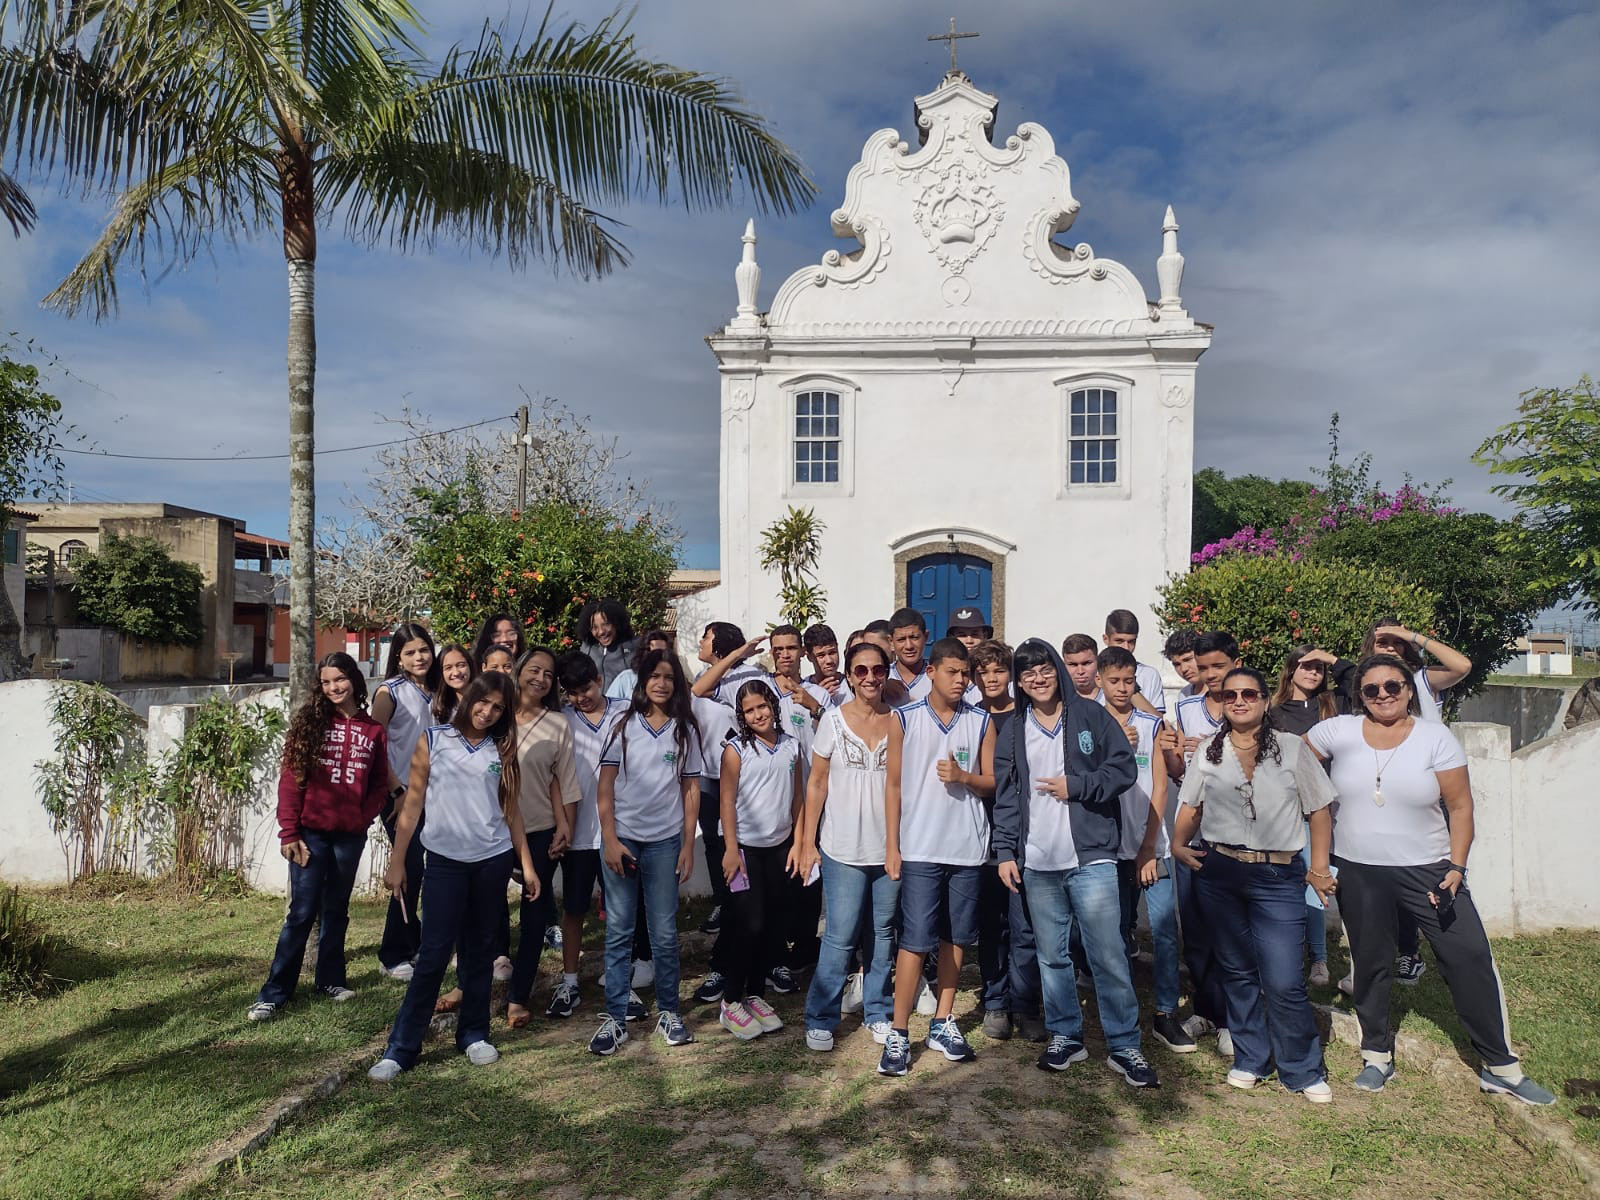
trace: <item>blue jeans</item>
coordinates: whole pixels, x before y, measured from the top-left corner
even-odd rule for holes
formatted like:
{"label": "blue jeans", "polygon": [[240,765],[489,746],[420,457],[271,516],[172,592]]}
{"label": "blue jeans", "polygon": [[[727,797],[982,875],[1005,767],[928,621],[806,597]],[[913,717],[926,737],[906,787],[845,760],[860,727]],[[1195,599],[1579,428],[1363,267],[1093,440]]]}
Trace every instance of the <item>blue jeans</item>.
{"label": "blue jeans", "polygon": [[[508,993],[508,1002],[527,1008],[545,942],[545,930],[558,921],[553,885],[557,862],[549,857],[548,851],[554,835],[553,828],[527,834],[529,850],[541,888],[539,899],[530,901],[523,894],[520,898],[519,942]],[[508,953],[510,941],[509,909],[505,909],[498,947],[502,953]]]}
{"label": "blue jeans", "polygon": [[623,849],[637,863],[638,881],[602,866],[602,880],[607,916],[604,955],[604,978],[607,1012],[620,1023],[625,1019],[631,984],[633,946],[641,896],[655,971],[654,987],[657,1012],[678,1012],[679,1004],[680,959],[676,921],[678,902],[677,862],[682,846],[682,834],[651,843],[621,837]]}
{"label": "blue jeans", "polygon": [[1013,893],[1001,882],[994,866],[985,865],[980,882],[979,917],[979,962],[982,985],[980,1001],[984,1011],[1007,1012],[1036,1018],[1040,1012],[1040,982],[1034,935],[1021,893]]}
{"label": "blue jeans", "polygon": [[885,866],[852,866],[835,861],[824,853],[821,857],[821,880],[826,918],[819,956],[804,1006],[806,1028],[833,1031],[840,1023],[843,991],[858,945],[863,949],[863,1019],[866,1024],[891,1021],[893,1004],[891,976],[896,950],[895,928],[901,884],[888,876]]}
{"label": "blue jeans", "polygon": [[1213,946],[1225,995],[1227,1026],[1233,1040],[1235,1068],[1263,1077],[1270,1073],[1274,1061],[1281,1083],[1297,1092],[1325,1078],[1321,1045],[1307,993],[1303,958],[1305,938],[1304,874],[1294,862],[1286,865],[1240,863],[1212,848],[1195,880],[1206,913],[1212,918]]}
{"label": "blue jeans", "polygon": [[1076,977],[1069,947],[1074,926],[1079,927],[1093,981],[1103,1034],[1111,1052],[1140,1047],[1139,1011],[1121,931],[1121,907],[1116,862],[1103,862],[1084,867],[1044,872],[1024,867],[1024,887],[1035,936],[1040,969],[1046,1026],[1050,1033],[1083,1040],[1082,1011],[1076,993]]}
{"label": "blue jeans", "polygon": [[310,853],[305,867],[288,861],[289,896],[286,915],[266,982],[257,999],[277,1005],[286,1004],[294,995],[312,925],[321,917],[315,977],[316,988],[347,987],[345,941],[349,918],[348,905],[367,838],[365,833],[327,833],[302,829],[300,837]]}
{"label": "blue jeans", "polygon": [[1193,1012],[1221,1028],[1227,1028],[1226,1004],[1213,949],[1212,923],[1214,919],[1204,911],[1202,899],[1198,893],[1195,873],[1174,858],[1172,864],[1184,961],[1189,971]]}
{"label": "blue jeans", "polygon": [[[1306,944],[1311,962],[1327,962],[1326,929],[1326,910],[1314,888],[1307,884],[1304,890],[1304,902],[1306,909]],[[1309,830],[1305,846],[1296,859],[1297,868],[1304,873],[1309,872]]]}
{"label": "blue jeans", "polygon": [[484,860],[467,863],[430,852],[425,857],[425,884],[427,899],[414,973],[392,1027],[385,1056],[410,1069],[419,1054],[452,952],[457,954],[457,979],[462,992],[455,1042],[460,1049],[488,1038],[490,1023],[490,991],[494,951],[515,854],[508,850]]}
{"label": "blue jeans", "polygon": [[1155,1012],[1175,1014],[1180,1000],[1179,945],[1175,891],[1172,875],[1173,859],[1167,858],[1157,862],[1167,873],[1146,889],[1139,885],[1134,860],[1121,860],[1118,865],[1124,940],[1131,958],[1135,945],[1134,931],[1139,900],[1143,897],[1151,932],[1154,964],[1153,973]]}

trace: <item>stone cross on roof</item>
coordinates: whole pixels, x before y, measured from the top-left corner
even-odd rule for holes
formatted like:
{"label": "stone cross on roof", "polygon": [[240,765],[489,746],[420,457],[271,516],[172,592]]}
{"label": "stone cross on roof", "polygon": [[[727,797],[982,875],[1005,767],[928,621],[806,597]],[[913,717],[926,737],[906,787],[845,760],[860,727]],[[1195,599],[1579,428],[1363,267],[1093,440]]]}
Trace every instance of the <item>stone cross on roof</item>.
{"label": "stone cross on roof", "polygon": [[927,41],[946,41],[950,52],[950,73],[958,72],[955,42],[960,39],[973,38],[980,36],[977,32],[956,32],[956,18],[950,17],[949,33],[928,36]]}

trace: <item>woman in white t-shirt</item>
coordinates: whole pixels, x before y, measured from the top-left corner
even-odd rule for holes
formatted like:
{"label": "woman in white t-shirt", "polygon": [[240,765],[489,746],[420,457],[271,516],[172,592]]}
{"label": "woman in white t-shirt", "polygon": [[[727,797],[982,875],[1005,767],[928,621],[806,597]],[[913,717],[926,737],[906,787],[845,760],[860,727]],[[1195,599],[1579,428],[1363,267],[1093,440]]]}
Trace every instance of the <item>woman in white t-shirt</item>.
{"label": "woman in white t-shirt", "polygon": [[721,862],[713,865],[729,884],[730,901],[720,937],[724,986],[719,1019],[722,1026],[743,1041],[783,1029],[783,1023],[764,998],[769,972],[780,964],[784,948],[788,864],[795,821],[803,803],[800,741],[784,732],[778,721],[779,701],[771,688],[757,679],[742,684],[735,695],[738,733],[721,748],[720,784],[721,830],[725,849]]}
{"label": "woman in white t-shirt", "polygon": [[843,993],[855,953],[866,925],[863,1019],[880,1045],[889,1034],[893,1000],[891,985],[900,884],[887,873],[885,796],[889,729],[895,716],[883,697],[891,665],[890,655],[876,642],[862,640],[846,651],[845,673],[854,694],[848,702],[824,712],[816,732],[804,814],[790,865],[803,881],[820,868],[827,922],[805,1007],[806,1043],[811,1050],[831,1051],[842,1010]]}
{"label": "woman in white t-shirt", "polygon": [[1428,938],[1460,1019],[1484,1064],[1478,1079],[1482,1090],[1509,1094],[1530,1104],[1553,1104],[1554,1095],[1525,1077],[1512,1050],[1503,992],[1484,928],[1466,887],[1467,857],[1474,837],[1473,804],[1466,757],[1447,726],[1420,718],[1417,688],[1409,664],[1394,655],[1378,654],[1363,659],[1355,673],[1356,700],[1363,714],[1337,717],[1312,727],[1305,740],[1328,766],[1339,799],[1334,808],[1334,862],[1338,868],[1340,907],[1353,959],[1354,1000],[1362,1031],[1363,1068],[1354,1081],[1359,1089],[1380,1092],[1394,1073],[1390,1005],[1398,916],[1410,916]]}

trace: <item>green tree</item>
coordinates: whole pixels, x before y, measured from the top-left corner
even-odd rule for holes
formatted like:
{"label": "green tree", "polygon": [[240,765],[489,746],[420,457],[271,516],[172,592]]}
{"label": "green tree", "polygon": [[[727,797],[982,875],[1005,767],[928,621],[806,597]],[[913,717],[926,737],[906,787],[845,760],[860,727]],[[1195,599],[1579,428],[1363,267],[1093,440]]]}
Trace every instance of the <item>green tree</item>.
{"label": "green tree", "polygon": [[204,635],[200,605],[202,574],[196,566],[174,560],[166,547],[154,538],[108,536],[103,539],[97,552],[78,555],[72,566],[78,611],[84,619],[155,643],[196,646]]}
{"label": "green tree", "polygon": [[1496,484],[1490,490],[1516,503],[1522,511],[1518,522],[1502,531],[1502,550],[1538,564],[1540,584],[1551,589],[1560,599],[1576,599],[1578,607],[1594,613],[1600,606],[1600,397],[1587,374],[1574,387],[1537,389],[1522,393],[1518,418],[1501,426],[1479,446],[1472,459],[1496,475],[1521,477],[1521,481]]}
{"label": "green tree", "polygon": [[[58,487],[62,476],[60,403],[42,388],[38,368],[11,357],[9,345],[0,342],[0,533],[8,527],[18,499],[28,494],[49,493]],[[0,587],[0,682],[26,676],[29,667],[21,655],[21,622],[4,589]]]}
{"label": "green tree", "polygon": [[609,16],[590,29],[551,27],[549,10],[530,42],[511,45],[488,26],[475,45],[451,47],[436,63],[426,61],[412,39],[422,22],[409,0],[126,0],[117,4],[8,0],[0,5],[0,149],[37,177],[115,199],[115,210],[98,241],[46,303],[103,317],[117,306],[117,268],[183,265],[221,238],[239,240],[271,232],[281,234],[288,275],[287,365],[290,419],[291,687],[302,688],[314,655],[313,399],[315,371],[314,275],[321,219],[338,212],[346,235],[365,244],[424,251],[443,239],[465,242],[516,264],[547,257],[585,277],[604,275],[628,260],[599,206],[642,197],[698,209],[725,204],[744,193],[758,210],[793,211],[809,202],[814,188],[798,158],[738,98],[727,81],[647,58],[635,46],[625,16]]}
{"label": "green tree", "polygon": [[827,525],[816,517],[813,509],[801,509],[791,506],[784,517],[774,522],[762,531],[760,544],[761,566],[765,569],[778,571],[780,578],[780,614],[784,620],[803,630],[810,624],[824,619],[827,592],[816,584],[815,574],[820,555],[822,533]]}
{"label": "green tree", "polygon": [[1259,475],[1228,476],[1216,468],[1205,468],[1195,473],[1193,488],[1192,551],[1198,553],[1207,545],[1220,541],[1247,527],[1259,530],[1284,525],[1293,514],[1304,509],[1315,485],[1307,481],[1283,479],[1275,481]]}

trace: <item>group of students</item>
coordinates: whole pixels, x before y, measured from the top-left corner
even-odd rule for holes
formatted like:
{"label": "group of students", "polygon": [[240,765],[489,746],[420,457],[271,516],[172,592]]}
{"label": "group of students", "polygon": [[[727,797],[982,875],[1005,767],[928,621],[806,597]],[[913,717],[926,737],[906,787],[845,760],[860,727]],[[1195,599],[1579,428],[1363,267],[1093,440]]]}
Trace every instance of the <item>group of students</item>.
{"label": "group of students", "polygon": [[[312,924],[321,919],[315,988],[334,1000],[348,998],[343,941],[357,861],[374,815],[391,837],[381,969],[408,986],[374,1081],[412,1067],[434,1010],[458,1008],[456,1043],[476,1065],[499,1057],[488,1036],[491,980],[509,978],[508,1026],[526,1026],[541,951],[556,945],[564,962],[545,1015],[568,1019],[580,1009],[579,946],[598,883],[604,902],[603,1016],[588,1049],[609,1057],[649,1013],[637,989],[654,984],[656,1035],[672,1047],[695,1040],[681,1013],[677,907],[700,830],[713,891],[711,964],[692,999],[717,1006],[719,1027],[746,1041],[784,1028],[766,994],[795,991],[809,967],[803,1031],[808,1048],[830,1052],[843,1017],[856,1011],[878,1046],[880,1075],[910,1071],[912,1011],[931,1017],[925,1047],[957,1063],[977,1057],[953,1013],[966,948],[977,946],[985,1037],[1043,1042],[1038,1066],[1059,1072],[1088,1057],[1079,989],[1093,990],[1110,1070],[1133,1087],[1157,1087],[1132,978],[1140,900],[1152,935],[1153,1039],[1180,1054],[1214,1034],[1238,1088],[1277,1078],[1313,1103],[1332,1099],[1306,986],[1328,982],[1322,907],[1338,888],[1364,1042],[1358,1089],[1380,1090],[1394,1073],[1388,989],[1421,973],[1416,939],[1425,934],[1483,1064],[1480,1086],[1538,1104],[1554,1098],[1523,1075],[1510,1045],[1498,975],[1464,880],[1473,827],[1464,755],[1440,718],[1439,693],[1471,670],[1463,655],[1388,620],[1375,623],[1356,663],[1300,646],[1271,690],[1226,632],[1173,634],[1163,651],[1184,684],[1169,724],[1161,672],[1137,660],[1138,619],[1125,609],[1107,616],[1103,648],[1088,634],[1004,645],[978,609],[960,608],[932,646],[924,616],[909,607],[840,639],[826,626],[779,626],[753,639],[726,621],[705,626],[691,683],[665,630],[635,637],[622,607],[604,600],[583,610],[577,651],[523,646],[520,625],[505,613],[489,617],[474,648],[436,646],[422,625],[401,625],[368,715],[365,681],[348,655],[329,654],[287,738],[278,810],[291,902],[269,977],[249,1017],[269,1019],[292,997]],[[521,886],[521,934],[513,959],[505,893],[514,876]],[[1180,959],[1188,970],[1192,1015],[1180,1019]],[[453,954],[459,988],[440,996]],[[552,894],[557,865],[563,874],[559,924]]]}

